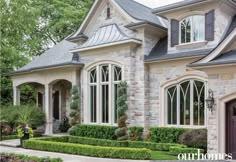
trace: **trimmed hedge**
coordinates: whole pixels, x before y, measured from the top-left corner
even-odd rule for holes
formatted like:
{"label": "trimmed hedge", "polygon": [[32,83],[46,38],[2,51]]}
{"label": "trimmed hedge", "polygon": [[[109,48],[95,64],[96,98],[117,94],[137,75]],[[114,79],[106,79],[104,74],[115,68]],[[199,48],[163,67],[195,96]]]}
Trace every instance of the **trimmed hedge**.
{"label": "trimmed hedge", "polygon": [[133,148],[129,148],[117,147],[119,148],[113,147],[107,147],[95,146],[78,144],[66,143],[58,142],[42,141],[44,140],[30,139],[32,140],[28,140],[24,141],[23,147],[27,149],[43,150],[46,151],[57,152],[64,153],[81,155],[99,157],[117,158],[124,159],[142,159],[142,160],[151,158],[151,150],[145,149]]}
{"label": "trimmed hedge", "polygon": [[71,136],[69,137],[68,138],[68,142],[73,143],[86,144],[88,145],[103,146],[120,147],[128,147],[128,141],[123,141],[109,140],[101,139],[91,138],[83,137]]}
{"label": "trimmed hedge", "polygon": [[29,161],[45,162],[63,162],[63,160],[59,158],[48,158],[50,157],[41,158],[33,156],[29,156],[21,154],[9,153],[0,153],[0,161],[9,161],[14,160],[14,162],[16,162],[18,160],[22,162],[23,159],[24,162],[28,161],[31,162]]}
{"label": "trimmed hedge", "polygon": [[169,151],[170,147],[175,146],[182,147],[182,148],[186,147],[185,145],[170,143],[156,143],[152,142],[136,141],[124,141],[110,140],[91,138],[84,137],[70,136],[64,136],[62,137],[53,137],[43,138],[39,138],[39,140],[57,142],[65,142],[83,144],[97,146],[102,146],[117,147],[121,147],[140,148],[144,148],[157,151]]}
{"label": "trimmed hedge", "polygon": [[187,147],[184,145],[179,144],[167,143],[158,143],[150,142],[134,141],[129,141],[128,143],[128,147],[137,148],[145,148],[156,151],[168,151],[171,149],[169,148],[174,146],[178,147],[177,146],[181,148]]}
{"label": "trimmed hedge", "polygon": [[174,128],[170,127],[172,128],[164,127],[154,127],[150,129],[150,133],[151,141],[159,143],[179,143],[179,136],[185,132],[189,130],[190,129],[180,128]]}
{"label": "trimmed hedge", "polygon": [[68,130],[70,131],[68,131],[70,135],[85,137],[97,138],[102,139],[108,139],[113,140],[111,139],[116,139],[115,132],[115,131],[118,127],[113,126],[109,126],[91,125],[87,125],[81,124],[83,125],[79,125],[73,126],[73,127]]}
{"label": "trimmed hedge", "polygon": [[199,149],[201,153],[204,153],[204,150],[202,149],[195,148],[191,148],[185,147],[187,148],[183,148],[176,146],[172,147],[170,147],[169,153],[175,155],[186,153],[190,153],[193,154],[198,153],[198,151]]}

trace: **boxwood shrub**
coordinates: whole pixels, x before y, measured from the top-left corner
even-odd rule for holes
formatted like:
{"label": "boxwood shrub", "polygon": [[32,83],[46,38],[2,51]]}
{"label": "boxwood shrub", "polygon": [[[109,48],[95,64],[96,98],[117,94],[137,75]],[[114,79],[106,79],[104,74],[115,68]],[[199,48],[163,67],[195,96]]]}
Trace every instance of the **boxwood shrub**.
{"label": "boxwood shrub", "polygon": [[142,127],[132,126],[134,127],[129,127],[128,129],[129,139],[132,141],[138,141],[142,140],[142,137],[144,128]]}
{"label": "boxwood shrub", "polygon": [[6,153],[2,152],[4,153],[0,153],[0,160],[1,162],[8,161],[25,161],[23,162],[27,161],[31,161],[44,162],[62,162],[63,160],[59,158],[51,158],[47,157],[43,158],[33,156],[29,156],[21,154],[10,153]]}
{"label": "boxwood shrub", "polygon": [[179,136],[185,132],[189,130],[190,129],[180,128],[174,128],[170,127],[172,128],[166,127],[154,127],[150,129],[150,135],[151,141],[159,143],[179,143]]}
{"label": "boxwood shrub", "polygon": [[69,136],[68,138],[68,142],[73,143],[86,144],[88,145],[103,146],[120,147],[128,147],[128,141],[123,141],[111,140],[99,139],[93,138],[81,137],[73,136]]}
{"label": "boxwood shrub", "polygon": [[78,144],[70,143],[55,142],[40,140],[34,139],[30,139],[32,140],[28,140],[24,141],[23,147],[27,149],[43,150],[46,151],[57,152],[64,153],[81,155],[99,157],[115,158],[126,159],[141,159],[143,160],[152,158],[151,157],[151,150],[138,148],[133,148],[117,147],[113,147],[95,146]]}
{"label": "boxwood shrub", "polygon": [[111,139],[116,139],[115,132],[115,130],[119,127],[112,126],[108,126],[92,125],[88,125],[80,124],[82,125],[77,125],[69,129],[69,131],[68,131],[70,135],[85,137],[97,138],[102,139],[108,139],[113,140]]}
{"label": "boxwood shrub", "polygon": [[200,150],[200,153],[204,153],[204,150],[202,149],[195,148],[191,148],[187,147],[183,148],[176,146],[172,146],[174,147],[170,147],[169,153],[175,155],[186,153],[190,153],[193,154],[198,153],[198,150]]}
{"label": "boxwood shrub", "polygon": [[158,143],[150,142],[134,141],[129,141],[128,143],[128,147],[137,148],[146,148],[151,150],[160,151],[169,151],[170,147],[177,146],[181,148],[187,147],[185,145],[170,143]]}

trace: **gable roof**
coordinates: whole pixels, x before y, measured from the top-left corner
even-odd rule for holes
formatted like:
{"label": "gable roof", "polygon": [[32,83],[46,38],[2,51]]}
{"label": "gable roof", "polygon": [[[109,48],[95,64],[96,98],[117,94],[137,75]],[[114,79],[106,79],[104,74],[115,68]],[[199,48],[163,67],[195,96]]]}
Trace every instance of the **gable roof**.
{"label": "gable roof", "polygon": [[106,25],[99,28],[92,37],[91,37],[83,44],[79,46],[75,47],[71,51],[71,52],[75,52],[88,50],[96,48],[104,47],[106,44],[106,46],[110,46],[115,43],[118,44],[125,41],[125,42],[132,41],[141,44],[141,40],[139,40],[135,38],[130,37],[123,33],[119,27],[115,24],[109,24],[111,25]]}
{"label": "gable roof", "polygon": [[48,68],[53,67],[68,65],[80,65],[82,64],[75,55],[73,57],[73,54],[69,52],[70,49],[76,46],[76,44],[74,43],[72,43],[66,40],[62,40],[62,41],[50,49],[49,49],[26,65],[19,69],[13,72],[9,73],[9,75],[17,74],[18,73],[29,72],[33,70]]}
{"label": "gable roof", "polygon": [[168,26],[168,21],[165,19],[155,15],[151,12],[153,11],[152,9],[137,2],[132,0],[115,0],[119,6],[131,16],[134,18],[143,22],[149,22],[149,23],[157,25],[161,27],[162,28],[167,28]]}
{"label": "gable roof", "polygon": [[[163,29],[167,29],[168,25],[168,21],[165,19],[161,17],[157,16],[152,13],[152,9],[145,6],[133,0],[111,0],[111,2],[113,2],[127,14],[134,22],[129,22],[132,23],[136,23],[145,22],[159,27]],[[95,13],[99,5],[101,5],[102,1],[103,0],[95,0],[95,1],[89,12],[83,22],[79,29],[68,38],[68,40],[74,40],[80,38],[80,35],[83,35],[83,29]]]}

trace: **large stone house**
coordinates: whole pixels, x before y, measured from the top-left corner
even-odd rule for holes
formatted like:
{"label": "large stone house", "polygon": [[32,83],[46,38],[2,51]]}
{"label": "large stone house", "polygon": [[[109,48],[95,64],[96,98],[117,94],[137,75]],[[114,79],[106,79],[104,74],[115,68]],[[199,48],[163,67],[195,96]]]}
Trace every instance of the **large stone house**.
{"label": "large stone house", "polygon": [[[72,85],[77,85],[80,91],[82,123],[108,125],[116,125],[117,113],[116,114],[117,85],[122,79],[128,82],[128,121],[129,125],[143,126],[147,132],[150,127],[158,126],[163,127],[208,128],[208,151],[220,153],[229,152],[236,158],[236,15],[236,0],[188,0],[153,9],[144,6],[132,0],[96,0],[78,30],[28,64],[14,72],[9,74],[13,80],[14,90],[14,104],[19,104],[20,86],[26,84],[30,84],[38,88],[37,104],[42,107],[46,114],[46,123],[45,134],[52,134],[54,125],[62,119],[63,115],[69,113],[70,91]],[[209,97],[215,101],[208,105],[205,99]]]}

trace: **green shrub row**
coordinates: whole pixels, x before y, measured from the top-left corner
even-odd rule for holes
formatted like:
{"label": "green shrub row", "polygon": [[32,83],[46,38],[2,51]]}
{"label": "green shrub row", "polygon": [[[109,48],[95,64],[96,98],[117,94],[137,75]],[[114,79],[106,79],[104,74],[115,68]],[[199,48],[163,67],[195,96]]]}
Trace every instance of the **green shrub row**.
{"label": "green shrub row", "polygon": [[142,160],[151,158],[151,150],[145,149],[136,148],[112,147],[106,147],[77,144],[69,143],[55,142],[39,140],[35,139],[30,139],[32,140],[28,140],[24,141],[23,147],[27,149],[43,150],[46,151],[57,152],[64,153],[81,155],[99,157],[115,158],[126,159],[142,159]]}
{"label": "green shrub row", "polygon": [[137,148],[146,148],[151,150],[160,151],[169,151],[170,147],[177,146],[181,148],[187,147],[185,145],[170,143],[158,143],[150,142],[134,141],[129,141],[128,143],[128,147]]}
{"label": "green shrub row", "polygon": [[113,140],[111,139],[116,139],[115,134],[114,136],[115,130],[119,127],[112,126],[108,126],[92,125],[88,125],[80,124],[82,125],[77,125],[70,128],[68,132],[71,135],[85,137],[97,138],[102,139],[108,139]]}
{"label": "green shrub row", "polygon": [[82,144],[98,146],[120,147],[141,148],[144,148],[157,151],[169,151],[170,147],[175,146],[182,147],[182,148],[186,147],[185,145],[170,143],[159,143],[140,141],[124,141],[110,140],[91,138],[84,137],[70,136],[64,137],[56,137],[40,138],[40,140],[58,142],[65,142]]}
{"label": "green shrub row", "polygon": [[101,139],[91,138],[83,137],[71,136],[68,138],[68,142],[73,143],[85,144],[89,145],[102,146],[119,147],[128,147],[128,141],[124,141],[110,140]]}
{"label": "green shrub row", "polygon": [[200,150],[200,153],[204,153],[204,150],[203,149],[193,148],[185,147],[187,148],[183,148],[176,146],[172,146],[174,147],[170,147],[169,153],[175,155],[187,153],[189,153],[193,154],[198,153],[198,150]]}
{"label": "green shrub row", "polygon": [[8,161],[15,160],[13,161],[17,160],[14,158],[17,158],[23,161],[30,161],[45,162],[63,162],[63,160],[59,158],[48,158],[50,157],[41,158],[33,156],[29,156],[21,154],[9,153],[0,153],[1,159],[0,161]]}
{"label": "green shrub row", "polygon": [[170,127],[172,128],[166,127],[152,127],[154,128],[150,128],[150,135],[151,141],[159,143],[179,143],[179,136],[185,132],[189,130],[190,129],[180,128],[174,128]]}

